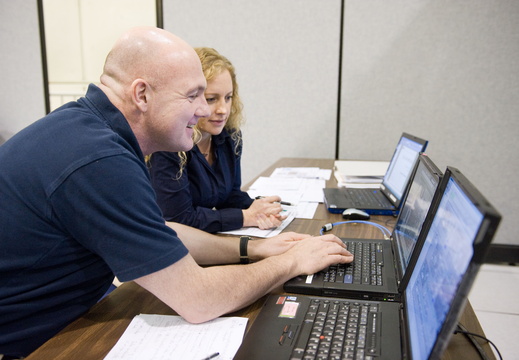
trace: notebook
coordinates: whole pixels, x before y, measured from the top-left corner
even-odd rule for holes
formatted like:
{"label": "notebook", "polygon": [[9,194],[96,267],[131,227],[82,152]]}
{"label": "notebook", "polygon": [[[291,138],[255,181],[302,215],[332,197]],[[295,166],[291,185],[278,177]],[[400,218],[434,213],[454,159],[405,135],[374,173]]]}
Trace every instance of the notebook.
{"label": "notebook", "polygon": [[406,133],[402,133],[379,189],[367,188],[327,188],[323,189],[324,195],[324,202],[329,212],[334,213],[341,213],[348,208],[355,208],[364,210],[370,214],[379,215],[397,215],[401,201],[406,192],[413,169],[420,153],[425,151],[428,141],[422,139]]}
{"label": "notebook", "polygon": [[331,359],[343,357],[381,359],[439,359],[448,344],[459,317],[463,309],[470,289],[501,218],[499,214],[457,169],[448,167],[440,185],[438,207],[434,216],[423,247],[406,289],[401,303],[320,297],[304,295],[270,295],[253,323],[234,359],[304,359],[305,354]]}
{"label": "notebook", "polygon": [[[286,292],[325,296],[337,296],[373,300],[400,301],[402,290],[407,283],[414,264],[410,259],[417,256],[421,247],[415,245],[423,241],[427,228],[424,224],[436,191],[440,182],[442,173],[427,155],[421,154],[411,176],[411,184],[394,228],[389,240],[377,239],[341,239],[346,243],[348,250],[354,254],[354,262],[350,264],[341,264],[332,266],[316,274],[299,276],[290,280],[283,285]],[[361,255],[359,250],[360,247],[368,248]],[[365,274],[357,275],[362,270]],[[375,254],[370,254],[373,249]]]}

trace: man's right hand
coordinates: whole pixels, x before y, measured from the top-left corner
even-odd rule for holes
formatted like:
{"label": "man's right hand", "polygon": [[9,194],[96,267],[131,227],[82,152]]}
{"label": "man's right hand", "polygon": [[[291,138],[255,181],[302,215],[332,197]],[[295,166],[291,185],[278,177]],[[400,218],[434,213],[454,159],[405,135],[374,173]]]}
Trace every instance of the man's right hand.
{"label": "man's right hand", "polygon": [[309,237],[299,241],[290,249],[284,255],[292,257],[296,268],[297,275],[306,275],[315,273],[331,265],[341,263],[351,263],[353,260],[353,254],[349,252],[343,242],[337,236],[330,234],[314,237]]}

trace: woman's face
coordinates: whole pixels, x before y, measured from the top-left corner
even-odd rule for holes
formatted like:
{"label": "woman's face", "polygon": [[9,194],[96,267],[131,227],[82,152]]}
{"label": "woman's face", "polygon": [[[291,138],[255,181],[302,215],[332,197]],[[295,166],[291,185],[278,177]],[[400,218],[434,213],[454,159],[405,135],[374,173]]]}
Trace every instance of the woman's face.
{"label": "woman's face", "polygon": [[198,128],[203,132],[208,133],[211,135],[217,135],[221,133],[228,119],[231,110],[233,90],[232,80],[228,70],[225,70],[216,76],[210,81],[209,81],[204,95],[209,106],[211,113],[209,117],[200,118],[198,122]]}

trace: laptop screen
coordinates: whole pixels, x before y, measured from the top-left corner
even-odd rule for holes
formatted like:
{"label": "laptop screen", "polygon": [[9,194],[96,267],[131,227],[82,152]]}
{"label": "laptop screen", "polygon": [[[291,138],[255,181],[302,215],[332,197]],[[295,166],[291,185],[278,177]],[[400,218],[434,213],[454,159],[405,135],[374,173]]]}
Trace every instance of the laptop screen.
{"label": "laptop screen", "polygon": [[382,185],[388,189],[399,201],[402,198],[412,172],[416,164],[416,162],[420,152],[424,151],[424,145],[421,143],[409,138],[402,136],[396,148],[386,173],[383,179]]}
{"label": "laptop screen", "polygon": [[407,196],[404,204],[400,212],[399,217],[393,232],[393,237],[396,242],[397,249],[401,274],[404,274],[421,230],[433,199],[437,187],[439,183],[439,173],[427,167],[425,160],[419,162]]}
{"label": "laptop screen", "polygon": [[413,359],[423,359],[428,358],[447,315],[457,289],[465,273],[473,255],[473,243],[483,220],[483,215],[458,184],[453,177],[449,177],[448,182],[427,236],[426,241],[418,259],[405,294],[407,313],[408,330],[412,355]]}

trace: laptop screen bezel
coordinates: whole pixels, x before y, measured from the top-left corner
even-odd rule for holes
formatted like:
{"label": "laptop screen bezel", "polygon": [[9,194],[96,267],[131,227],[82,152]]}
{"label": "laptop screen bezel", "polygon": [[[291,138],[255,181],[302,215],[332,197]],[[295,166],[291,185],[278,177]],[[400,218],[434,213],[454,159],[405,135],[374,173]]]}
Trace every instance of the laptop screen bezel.
{"label": "laptop screen bezel", "polygon": [[[393,190],[387,182],[388,178],[388,174],[392,167],[392,164],[397,160],[396,157],[398,153],[399,147],[404,139],[414,142],[422,146],[421,150],[418,152],[419,154],[425,151],[428,145],[428,141],[410,134],[403,132],[396,146],[386,173],[381,183],[380,190],[388,199],[394,206],[397,210],[399,208],[403,198],[406,193],[410,183],[409,181],[412,171],[410,172],[405,189],[403,190],[402,194],[399,198],[395,195]],[[417,156],[414,166],[418,160]]]}
{"label": "laptop screen bezel", "polygon": [[[436,198],[433,203],[434,208],[433,215],[437,211],[446,188],[451,178],[452,178],[472,202],[483,217],[473,243],[473,254],[470,260],[467,268],[458,285],[443,323],[439,330],[428,358],[440,358],[448,344],[467,300],[468,294],[473,284],[476,275],[483,262],[489,246],[501,220],[501,216],[497,211],[460,171],[456,168],[448,166],[446,170],[436,194]],[[403,311],[403,336],[407,354],[412,358],[408,320],[410,315],[407,312],[407,291],[405,289],[402,297]],[[433,218],[427,220],[431,226]]]}
{"label": "laptop screen bezel", "polygon": [[[414,247],[411,253],[408,264],[403,272],[402,271],[404,260],[400,255],[400,252],[398,248],[399,244],[396,233],[396,225],[395,225],[392,236],[392,241],[394,242],[396,267],[399,281],[399,293],[402,293],[408,282],[415,264],[416,264],[416,259],[423,245],[436,208],[435,203],[438,199],[438,189],[439,189],[443,174],[441,171],[427,155],[422,153],[420,154],[414,170],[412,176],[413,181],[420,164],[422,163],[428,171],[430,175],[435,176],[437,180],[437,185],[429,208],[425,217],[419,234]],[[402,202],[402,206],[404,206],[410,191],[412,182],[411,183]],[[396,224],[400,222],[402,214],[400,210]]]}

